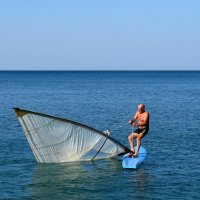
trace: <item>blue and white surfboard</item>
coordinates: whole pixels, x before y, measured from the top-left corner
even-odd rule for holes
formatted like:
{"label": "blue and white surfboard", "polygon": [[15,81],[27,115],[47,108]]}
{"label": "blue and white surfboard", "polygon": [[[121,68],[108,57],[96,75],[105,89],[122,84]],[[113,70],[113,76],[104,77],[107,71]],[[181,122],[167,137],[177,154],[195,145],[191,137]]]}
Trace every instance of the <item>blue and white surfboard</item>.
{"label": "blue and white surfboard", "polygon": [[[147,157],[147,151],[141,146],[139,150],[139,152],[138,157],[132,157],[128,156],[131,154],[129,153],[125,154],[123,157],[122,163],[122,167],[125,169],[138,169]],[[136,151],[136,146],[135,149]]]}

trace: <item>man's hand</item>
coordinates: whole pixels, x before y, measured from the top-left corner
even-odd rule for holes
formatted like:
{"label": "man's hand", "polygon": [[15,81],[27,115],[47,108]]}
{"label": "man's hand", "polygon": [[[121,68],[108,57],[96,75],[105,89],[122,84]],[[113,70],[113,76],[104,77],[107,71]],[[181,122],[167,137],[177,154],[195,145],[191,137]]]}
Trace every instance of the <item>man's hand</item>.
{"label": "man's hand", "polygon": [[127,123],[132,124],[132,120],[131,120]]}

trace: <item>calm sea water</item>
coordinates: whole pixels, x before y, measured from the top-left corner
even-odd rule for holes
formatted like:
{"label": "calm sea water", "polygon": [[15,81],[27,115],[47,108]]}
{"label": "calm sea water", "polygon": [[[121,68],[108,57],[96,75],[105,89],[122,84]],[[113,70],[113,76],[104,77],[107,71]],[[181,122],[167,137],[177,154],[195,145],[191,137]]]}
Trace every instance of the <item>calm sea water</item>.
{"label": "calm sea water", "polygon": [[[199,157],[200,139],[200,72],[0,72],[0,162],[0,199],[129,199],[200,199],[200,161]],[[91,162],[80,162],[57,164],[37,164],[22,130],[16,118],[12,106],[72,119],[100,130],[113,129],[125,123],[135,114],[138,103],[144,103],[151,116],[150,132],[143,140],[142,144],[149,153],[148,158],[139,170],[123,170],[120,161],[110,159]],[[112,136],[128,147],[127,137],[132,129],[129,125],[113,132]]]}

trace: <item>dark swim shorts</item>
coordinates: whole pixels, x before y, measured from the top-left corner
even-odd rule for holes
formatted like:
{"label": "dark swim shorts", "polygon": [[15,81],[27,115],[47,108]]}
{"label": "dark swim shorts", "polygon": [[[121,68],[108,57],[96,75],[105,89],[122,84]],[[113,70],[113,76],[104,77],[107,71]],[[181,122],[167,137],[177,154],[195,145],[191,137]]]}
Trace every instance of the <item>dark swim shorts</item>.
{"label": "dark swim shorts", "polygon": [[143,135],[143,137],[148,133],[149,129],[145,128],[141,129],[139,128],[135,130],[134,129],[133,133],[138,133],[138,134],[142,133]]}

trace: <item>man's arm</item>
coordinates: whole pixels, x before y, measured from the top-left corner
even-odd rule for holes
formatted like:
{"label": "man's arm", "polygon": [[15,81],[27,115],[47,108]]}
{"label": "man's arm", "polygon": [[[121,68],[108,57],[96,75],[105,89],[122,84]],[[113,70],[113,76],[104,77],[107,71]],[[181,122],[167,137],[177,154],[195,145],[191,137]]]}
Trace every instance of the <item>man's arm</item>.
{"label": "man's arm", "polygon": [[138,112],[137,111],[133,119],[132,119],[127,123],[131,124],[135,122],[137,120],[138,116]]}

